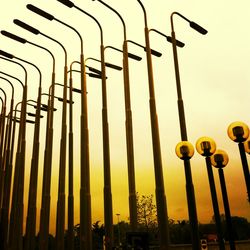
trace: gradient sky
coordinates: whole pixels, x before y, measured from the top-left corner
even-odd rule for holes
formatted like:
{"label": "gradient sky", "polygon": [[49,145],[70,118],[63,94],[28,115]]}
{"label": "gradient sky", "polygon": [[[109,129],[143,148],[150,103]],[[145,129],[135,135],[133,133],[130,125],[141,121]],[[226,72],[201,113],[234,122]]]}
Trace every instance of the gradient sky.
{"label": "gradient sky", "polygon": [[[250,219],[250,209],[247,200],[245,184],[237,145],[227,137],[227,128],[232,121],[242,121],[249,125],[250,76],[249,72],[250,62],[250,49],[249,14],[250,4],[248,0],[230,1],[168,0],[142,1],[148,13],[148,26],[170,35],[170,13],[177,11],[207,29],[209,34],[203,36],[191,29],[188,24],[178,17],[174,19],[177,38],[185,43],[185,47],[178,50],[180,72],[189,141],[194,145],[200,136],[209,136],[215,140],[218,148],[225,150],[229,155],[229,163],[225,170],[225,175],[232,215],[242,216]],[[159,58],[153,57],[153,65],[156,101],[159,124],[165,187],[169,217],[176,220],[188,219],[183,163],[175,154],[175,147],[180,139],[172,49],[171,45],[156,33],[150,32],[151,48],[160,51],[163,55]],[[83,35],[85,59],[89,57],[100,58],[100,43],[99,30],[93,21],[75,9],[68,9],[55,0],[8,0],[1,5],[1,30],[6,30],[50,49],[56,57],[56,82],[63,83],[63,54],[60,47],[41,36],[35,36],[13,24],[13,19],[17,18],[37,28],[42,32],[59,40],[67,49],[69,63],[79,59],[80,45],[78,37],[71,31],[54,21],[50,22],[26,9],[26,4],[31,3],[45,10],[59,19],[75,27]],[[130,80],[133,123],[136,181],[136,188],[139,194],[155,194],[149,108],[148,101],[149,95],[148,91],[147,68],[144,51],[133,45],[129,45],[129,52],[142,56],[142,62],[130,61]],[[119,212],[121,220],[128,220],[128,196],[125,131],[124,94],[122,72],[107,69],[107,86],[111,168],[114,222],[118,222],[115,214]],[[101,81],[87,77],[91,176],[92,221],[103,220],[103,174],[102,143],[101,102]],[[75,0],[75,4],[95,16],[102,25],[104,33],[104,44],[122,48],[123,34],[121,22],[116,15],[96,1],[87,0],[83,1]],[[210,222],[213,213],[204,158],[196,152],[191,162],[199,223]],[[50,57],[44,52],[31,46],[20,44],[1,35],[0,42],[1,49],[34,63],[41,69],[43,76],[43,92],[47,92],[51,81],[52,66]],[[142,11],[136,0],[107,0],[106,2],[118,11],[126,22],[128,39],[144,44],[144,23]],[[51,195],[51,233],[55,227],[55,213],[58,184],[59,150],[61,111],[55,111],[53,165]],[[75,224],[79,223],[79,130],[80,96],[74,94],[74,116]],[[42,119],[41,132],[39,180],[39,192],[37,206],[39,215],[40,211],[45,125],[45,118]],[[35,99],[37,94],[38,74],[28,65],[28,97]],[[28,184],[33,133],[33,125],[27,125],[26,187],[28,191]],[[19,68],[0,59],[1,70],[23,79],[23,73]],[[122,54],[106,49],[106,61],[122,66]],[[214,170],[221,214],[223,207],[217,171]],[[15,102],[21,101],[21,87],[16,85]],[[76,73],[74,79],[75,87],[80,86],[79,77]],[[99,68],[99,64],[89,60],[87,65]],[[9,93],[9,86],[1,80],[1,85]],[[63,92],[57,86],[56,95],[60,96]],[[60,110],[62,103],[56,103],[56,107]],[[27,190],[25,196],[25,208],[27,201]]]}

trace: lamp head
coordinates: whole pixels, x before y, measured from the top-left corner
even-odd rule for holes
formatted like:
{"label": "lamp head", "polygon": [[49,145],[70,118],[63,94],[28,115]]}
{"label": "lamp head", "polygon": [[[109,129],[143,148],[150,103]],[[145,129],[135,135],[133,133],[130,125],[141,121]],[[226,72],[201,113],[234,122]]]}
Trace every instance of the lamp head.
{"label": "lamp head", "polygon": [[222,150],[216,150],[214,154],[211,157],[211,162],[214,167],[219,168],[223,168],[227,165],[229,160],[228,156],[226,152]]}
{"label": "lamp head", "polygon": [[187,160],[191,159],[194,154],[194,148],[190,142],[186,141],[182,141],[180,142],[176,145],[176,146],[175,150],[176,154],[179,158],[183,160]]}
{"label": "lamp head", "polygon": [[36,35],[40,34],[40,31],[25,23],[17,19],[14,19],[13,23],[14,21],[14,25],[15,24],[23,28],[32,33]]}
{"label": "lamp head", "polygon": [[196,23],[192,21],[189,22],[191,28],[195,29],[196,31],[204,35],[207,34],[208,31]]}
{"label": "lamp head", "polygon": [[[185,46],[186,45],[182,42],[176,39],[176,46],[181,47],[181,48]],[[167,36],[167,38],[166,38],[168,42],[172,43],[172,37],[171,36]]]}
{"label": "lamp head", "polygon": [[[86,73],[90,76],[89,77],[97,78],[98,79],[102,79],[102,75],[91,73]],[[106,78],[107,80],[107,77]]]}
{"label": "lamp head", "polygon": [[78,93],[82,93],[82,91],[81,90],[76,88],[72,88],[72,91]]}
{"label": "lamp head", "polygon": [[249,154],[250,154],[250,139],[249,139],[245,141],[244,144],[245,152]]}
{"label": "lamp head", "polygon": [[68,0],[56,0],[59,2],[70,8],[74,7],[74,3]]}
{"label": "lamp head", "polygon": [[[90,71],[100,75],[102,75],[102,72],[99,70],[95,68],[87,66]],[[105,64],[106,66],[106,63]]]}
{"label": "lamp head", "polygon": [[[105,62],[105,66],[116,70],[120,70],[118,71],[122,70],[122,67],[121,67],[117,65],[112,64],[107,62]],[[101,72],[100,73],[101,75]]]}
{"label": "lamp head", "polygon": [[25,43],[28,41],[20,37],[8,32],[4,30],[2,30],[1,33],[3,35],[14,40],[24,44]]}
{"label": "lamp head", "polygon": [[28,4],[26,5],[27,9],[28,9],[41,16],[51,21],[54,19],[54,16],[46,12],[31,4]]}
{"label": "lamp head", "polygon": [[197,152],[203,156],[207,156],[206,157],[210,156],[214,153],[216,149],[216,145],[213,139],[208,137],[202,137],[198,139],[196,143],[196,148]]}
{"label": "lamp head", "polygon": [[248,139],[249,134],[249,130],[248,126],[244,123],[242,122],[238,122],[238,121],[230,124],[227,130],[228,135],[230,139],[236,142],[243,142]]}
{"label": "lamp head", "polygon": [[[57,97],[58,101],[63,102],[63,98],[59,97]],[[71,102],[71,101],[67,99],[66,102],[66,103],[70,104],[71,103],[73,104],[74,102],[73,101]]]}
{"label": "lamp head", "polygon": [[1,55],[10,59],[13,59],[15,57],[13,55],[2,50],[0,50],[0,55]]}

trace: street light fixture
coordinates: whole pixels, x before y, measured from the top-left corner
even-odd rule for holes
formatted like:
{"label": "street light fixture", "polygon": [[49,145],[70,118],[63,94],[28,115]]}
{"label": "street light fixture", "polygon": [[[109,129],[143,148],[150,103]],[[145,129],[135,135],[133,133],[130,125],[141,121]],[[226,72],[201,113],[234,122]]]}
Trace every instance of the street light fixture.
{"label": "street light fixture", "polygon": [[[132,231],[135,231],[137,228],[137,213],[136,192],[135,181],[134,158],[134,154],[133,135],[132,114],[130,96],[129,66],[128,59],[129,55],[128,51],[128,42],[127,38],[126,25],[121,15],[113,8],[101,0],[96,0],[106,7],[115,13],[119,18],[122,23],[123,27],[123,53],[124,85],[125,109],[126,122],[125,123],[126,133],[127,155],[128,173],[129,195],[129,204],[130,222]],[[138,60],[138,57],[134,57],[132,58]],[[114,48],[109,46],[107,47]]]}
{"label": "street light fixture", "polygon": [[[71,26],[60,20],[56,18],[52,15],[28,3],[27,8],[30,10],[51,21],[54,20],[76,32],[80,39],[81,45],[81,53],[80,57],[81,67],[81,88],[82,92],[81,97],[82,98],[81,103],[82,103],[81,110],[81,160],[81,189],[80,193],[85,193],[80,195],[81,207],[86,206],[83,210],[85,214],[85,218],[81,219],[80,223],[81,227],[86,225],[86,229],[83,231],[85,232],[83,237],[80,237],[81,242],[86,241],[88,245],[85,247],[91,249],[91,202],[90,198],[89,173],[89,158],[88,137],[87,114],[87,106],[86,83],[86,79],[84,63],[83,48],[83,42],[81,36],[77,30]],[[64,237],[64,220],[63,215],[65,211],[63,200],[62,205],[58,204],[58,208],[60,213],[57,217],[60,223],[57,223],[59,231],[57,231],[57,242],[59,249],[64,249],[63,239]],[[61,190],[64,189],[63,180],[59,185]],[[87,182],[83,181],[82,176],[84,176],[84,178],[88,178]],[[61,159],[65,162],[66,153]],[[66,86],[64,91],[65,97],[66,95]],[[86,189],[83,185],[89,185]],[[66,76],[67,72],[66,70],[65,74]],[[63,178],[60,179],[65,178],[65,173]],[[66,146],[65,142],[64,149]],[[63,119],[66,120],[66,117]],[[65,87],[66,83],[65,81]],[[65,138],[66,141],[66,135]],[[79,213],[82,214],[82,212]]]}
{"label": "street light fixture", "polygon": [[[3,91],[4,96],[4,100],[2,108],[3,119],[1,125],[0,131],[1,135],[0,148],[0,163],[2,163],[2,156],[4,144],[4,132],[5,124],[6,108],[6,101],[7,97],[5,91],[1,88],[2,93]],[[0,179],[0,181],[2,177],[1,176],[3,176],[3,174],[4,168],[3,170],[1,165],[0,175]],[[0,200],[0,208],[1,206],[1,198]],[[0,199],[1,197],[1,190],[0,192]]]}
{"label": "street light fixture", "polygon": [[106,83],[106,77],[105,60],[104,51],[103,36],[103,32],[102,28],[100,24],[96,18],[75,5],[72,1],[60,0],[58,1],[70,8],[74,7],[94,20],[98,26],[100,30],[100,35],[101,43],[100,47],[101,57],[101,63],[102,85],[102,110],[103,132],[103,144],[104,166],[104,214],[105,220],[104,218],[105,230],[105,238],[106,236],[105,243],[106,249],[112,249],[113,245],[113,220],[112,203],[111,184],[110,163],[109,140],[108,121],[107,106]]}
{"label": "street light fixture", "polygon": [[190,142],[186,141],[182,141],[180,142],[176,145],[176,146],[175,150],[176,154],[180,159],[184,161],[184,163],[188,160],[192,158],[194,154],[194,148],[192,144]]}
{"label": "street light fixture", "polygon": [[[57,234],[59,233],[60,239],[63,237],[64,231],[64,224],[65,204],[64,200],[65,194],[64,195],[65,185],[65,172],[66,150],[66,133],[67,129],[66,114],[67,110],[66,106],[67,90],[67,51],[61,43],[55,39],[45,34],[25,23],[19,20],[15,19],[14,23],[36,35],[40,34],[45,37],[60,45],[64,52],[65,59],[64,62],[64,79],[63,102],[62,120],[61,129],[60,152],[59,180],[58,204],[57,208],[59,209],[57,216],[60,223],[56,224],[59,231]],[[41,209],[40,226],[40,231],[39,246],[40,250],[47,249],[48,243],[48,231],[49,225],[50,191],[51,171],[51,167],[52,153],[50,149],[48,162],[49,164],[48,169],[48,173],[44,174],[45,180],[42,182],[45,186],[45,192],[43,192],[44,200],[44,205]],[[60,240],[59,240],[57,236],[57,240],[58,244],[63,244],[63,240]],[[52,98],[54,91],[54,87],[52,83]],[[53,113],[51,111],[50,118]],[[51,122],[52,118],[48,120]],[[52,143],[52,141],[49,142]]]}
{"label": "street light fixture", "polygon": [[[28,62],[20,58],[12,55],[4,51],[0,50],[0,55],[5,56],[0,58],[16,64],[20,66],[24,70],[25,76],[25,84],[24,84],[22,101],[21,112],[20,125],[19,129],[16,156],[15,169],[13,189],[12,203],[10,220],[9,239],[10,246],[14,249],[21,247],[23,243],[22,240],[22,234],[23,212],[23,206],[22,208],[23,201],[24,173],[25,165],[26,131],[26,124],[25,119],[26,113],[27,91],[27,72],[23,65],[11,59],[16,59],[22,62]],[[18,204],[20,206],[18,209]]]}
{"label": "street light fixture", "polygon": [[211,195],[214,214],[218,239],[219,245],[219,249],[221,250],[225,250],[225,246],[222,233],[222,228],[219,209],[218,201],[216,192],[216,188],[212,169],[211,158],[210,158],[216,150],[216,145],[215,141],[211,138],[207,137],[202,137],[197,140],[196,145],[196,149],[198,153],[205,157],[206,164]]}
{"label": "street light fixture", "polygon": [[249,129],[247,125],[245,123],[236,121],[230,124],[227,130],[228,135],[231,140],[238,143],[239,150],[241,159],[245,181],[246,187],[247,188],[248,202],[250,202],[250,174],[247,160],[245,152],[244,143],[248,138],[249,136]]}
{"label": "street light fixture", "polygon": [[214,167],[218,169],[219,176],[221,188],[222,195],[224,207],[225,214],[229,240],[230,250],[236,250],[235,242],[234,241],[234,235],[232,223],[230,210],[227,192],[225,179],[223,169],[228,163],[229,159],[227,154],[225,151],[221,150],[216,150],[216,151],[211,157],[211,162]]}
{"label": "street light fixture", "polygon": [[[0,216],[0,229],[1,233],[0,238],[0,247],[4,250],[7,246],[7,238],[8,232],[7,234],[8,222],[8,209],[6,209],[7,205],[8,200],[9,202],[8,196],[6,196],[5,188],[7,184],[5,180],[8,180],[8,176],[9,170],[8,171],[9,164],[8,166],[10,154],[11,131],[12,125],[13,110],[14,100],[14,87],[12,83],[7,79],[3,77],[0,77],[0,79],[7,81],[10,84],[12,91],[11,99],[10,104],[10,109],[6,126],[5,135],[5,140],[3,150],[3,156],[0,163],[1,165],[1,170],[0,168],[1,173],[0,178],[1,176],[0,185],[0,209],[1,207]],[[1,150],[1,154],[2,156],[2,152]]]}
{"label": "street light fixture", "polygon": [[[60,151],[59,172],[58,196],[57,205],[56,228],[56,248],[63,250],[64,248],[64,240],[65,218],[65,186],[66,164],[66,157],[67,125],[67,108],[66,104],[67,94],[67,53],[65,49],[64,50],[65,54],[64,77],[63,100],[62,120],[61,129]],[[55,20],[64,25],[71,28],[75,31],[75,29],[61,21],[55,18],[51,15],[35,6],[29,4],[25,6],[33,12],[51,21]]]}
{"label": "street light fixture", "polygon": [[[173,12],[170,17],[171,25],[171,30],[172,44],[174,61],[174,65],[176,81],[176,85],[178,101],[178,108],[180,128],[181,135],[181,139],[184,141],[188,140],[186,127],[184,107],[181,90],[180,76],[178,63],[177,48],[176,40],[175,35],[173,19],[174,15],[177,15],[189,23],[191,27],[200,33],[204,35],[208,32],[199,25],[192,21],[191,21],[179,13],[177,12]],[[190,163],[191,162],[187,161],[185,167],[186,180],[187,184],[186,189],[187,187],[188,203],[189,217],[191,226],[192,236],[192,240],[194,249],[196,250],[200,249],[200,244],[198,227],[198,223],[196,207],[195,196],[194,189],[192,181],[192,176]]]}
{"label": "street light fixture", "polygon": [[[22,59],[21,61],[33,66],[38,71],[39,75],[39,85],[38,92],[37,105],[38,107],[36,111],[35,117],[35,125],[33,143],[33,148],[31,164],[30,182],[29,191],[28,208],[26,226],[27,244],[30,244],[31,241],[33,241],[33,245],[31,246],[34,246],[35,237],[36,225],[36,207],[37,185],[38,172],[39,150],[39,142],[40,120],[41,114],[40,116],[41,98],[41,86],[42,76],[41,72],[37,66],[32,63],[29,62]],[[23,186],[24,184],[24,180],[21,179],[21,182]],[[8,212],[7,210],[6,213]]]}
{"label": "street light fixture", "polygon": [[[51,107],[48,111],[47,119],[46,136],[44,159],[44,178],[42,179],[45,179],[46,173],[50,172],[48,162],[52,161],[48,159],[49,155],[53,155],[50,152],[52,151],[53,131],[53,119],[54,101],[54,87],[52,89],[51,97],[48,100],[48,104],[47,109],[50,105]],[[53,85],[54,86],[55,78],[55,60],[54,56],[51,52],[51,51],[46,48],[42,46],[29,41],[23,38],[6,31],[1,31],[2,34],[7,37],[24,44],[27,43],[34,46],[44,50],[48,52],[51,55],[53,63],[52,76],[52,87]],[[34,233],[28,233],[26,237],[27,238],[26,243],[27,246],[31,246],[31,249],[35,248],[34,247]],[[44,195],[42,198],[42,207],[41,211],[43,211],[44,203]],[[48,110],[43,108],[45,107],[41,107],[41,110],[47,111]],[[44,184],[43,185],[43,190],[46,188]],[[32,232],[35,232],[34,226]],[[43,212],[40,213],[43,214]],[[40,217],[43,218],[43,216]],[[50,165],[51,167],[51,162]]]}
{"label": "street light fixture", "polygon": [[163,172],[161,154],[160,137],[159,133],[158,118],[156,108],[155,94],[154,87],[153,68],[152,63],[150,43],[149,36],[149,30],[147,22],[147,15],[146,10],[144,6],[140,0],[137,0],[143,12],[144,18],[144,23],[145,27],[144,29],[146,50],[148,78],[149,94],[150,113],[151,119],[151,127],[152,141],[154,161],[154,166],[156,191],[157,216],[159,229],[160,243],[160,247],[165,250],[169,249],[170,240],[169,231],[167,205],[165,191],[163,177]]}
{"label": "street light fixture", "polygon": [[[14,145],[13,130],[14,124],[12,124],[13,118],[13,113],[11,116],[11,110],[8,115],[9,119],[9,132],[10,134],[9,141],[6,146],[6,158],[4,163],[5,169],[5,174],[3,182],[4,182],[3,194],[2,203],[1,209],[0,220],[3,226],[3,230],[0,230],[2,233],[3,239],[2,239],[0,244],[6,244],[7,240],[7,236],[5,235],[4,237],[4,235],[8,230],[8,219],[10,202],[10,198],[11,192],[10,193],[11,187],[12,176],[13,164],[13,149]],[[13,79],[18,81],[21,85],[23,89],[24,86],[23,83],[17,78],[4,72],[0,71],[0,73]]]}

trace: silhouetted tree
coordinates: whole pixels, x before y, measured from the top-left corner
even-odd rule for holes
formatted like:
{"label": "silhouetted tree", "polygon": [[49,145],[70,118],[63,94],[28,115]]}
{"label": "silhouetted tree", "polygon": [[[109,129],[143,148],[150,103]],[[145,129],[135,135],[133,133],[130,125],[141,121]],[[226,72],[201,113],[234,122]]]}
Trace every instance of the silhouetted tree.
{"label": "silhouetted tree", "polygon": [[149,229],[156,229],[158,225],[157,224],[157,213],[156,206],[153,201],[153,195],[139,195],[137,192],[137,210],[138,224],[141,226],[145,227],[148,232],[151,230]]}
{"label": "silhouetted tree", "polygon": [[92,236],[93,240],[93,249],[103,249],[103,236],[105,235],[105,231],[103,223],[101,226],[99,225],[100,221],[95,221],[97,222],[93,223],[92,228],[92,232],[93,232]]}

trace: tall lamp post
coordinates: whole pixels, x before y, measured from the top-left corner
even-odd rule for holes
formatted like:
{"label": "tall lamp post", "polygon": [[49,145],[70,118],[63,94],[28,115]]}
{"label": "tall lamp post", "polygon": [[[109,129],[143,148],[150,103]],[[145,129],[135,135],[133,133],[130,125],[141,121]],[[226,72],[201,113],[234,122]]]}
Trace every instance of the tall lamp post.
{"label": "tall lamp post", "polygon": [[133,136],[132,113],[131,109],[130,92],[129,72],[128,53],[127,34],[126,29],[126,25],[123,19],[119,13],[113,8],[107,4],[100,0],[96,0],[106,7],[115,13],[119,18],[122,23],[123,27],[123,70],[124,86],[125,108],[125,112],[126,120],[125,124],[126,132],[127,156],[128,174],[129,196],[129,206],[130,222],[132,231],[135,231],[137,228],[137,213],[136,192],[135,181],[134,158],[134,153]]}
{"label": "tall lamp post", "polygon": [[[2,124],[4,121],[5,116],[3,116],[3,111],[4,103],[2,97],[0,98],[1,102],[2,106],[1,106],[0,121],[0,144],[2,140],[1,141],[2,135],[2,131],[3,133],[2,128]],[[1,177],[1,172],[0,175]]]}
{"label": "tall lamp post", "polygon": [[250,174],[247,160],[244,145],[244,141],[246,141],[248,139],[249,135],[249,129],[247,125],[245,123],[241,122],[234,122],[230,124],[227,131],[229,138],[235,142],[237,141],[240,154],[243,170],[245,181],[246,186],[247,190],[248,202],[250,202]]}
{"label": "tall lamp post", "polygon": [[[80,238],[80,242],[86,242],[86,248],[91,248],[91,206],[90,191],[89,168],[89,149],[88,136],[87,113],[87,104],[86,81],[86,77],[84,64],[83,47],[83,42],[81,37],[79,33],[76,29],[62,21],[58,19],[44,11],[30,4],[26,6],[27,8],[44,17],[51,21],[54,20],[76,32],[79,38],[80,38],[81,46],[80,63],[81,61],[81,91],[82,89],[81,98],[81,157],[81,176],[84,176],[86,182],[81,181],[80,199],[82,208],[84,206],[83,210],[84,218],[80,219],[80,225],[87,225],[83,229],[83,233]],[[63,229],[60,232],[60,239],[57,240],[58,244],[62,247],[61,245],[63,240]]]}
{"label": "tall lamp post", "polygon": [[[36,220],[36,211],[37,189],[37,179],[38,169],[39,147],[39,138],[40,122],[39,115],[40,111],[39,109],[41,106],[41,87],[42,86],[40,86],[38,92],[37,107],[37,114],[34,133],[33,151],[32,158],[31,167],[30,188],[29,188],[31,192],[29,192],[28,213],[26,227],[26,242],[25,249],[33,249],[34,247],[35,242]],[[39,48],[46,51],[51,55],[53,60],[53,65],[54,63],[54,57],[52,53],[46,48],[37,44],[36,44],[18,36],[6,31],[1,31],[1,34],[16,41],[21,43],[26,44],[26,43]],[[40,85],[41,85],[41,78],[40,79]]]}
{"label": "tall lamp post", "polygon": [[[64,1],[60,0],[58,1],[70,8],[74,7],[94,20],[98,26],[100,31],[100,35],[101,43],[100,47],[101,57],[101,64],[102,86],[102,118],[103,140],[103,146],[104,168],[104,213],[105,235],[106,239],[105,240],[105,245],[107,250],[112,249],[113,245],[113,212],[112,205],[111,182],[110,163],[109,134],[108,121],[107,104],[106,81],[106,73],[105,64],[103,31],[101,26],[97,19],[85,11],[75,5],[70,1]],[[85,223],[80,218],[80,224]],[[86,183],[89,184],[89,180],[86,180]],[[89,176],[89,172],[87,172],[87,177]],[[80,217],[83,218],[85,217]]]}
{"label": "tall lamp post", "polygon": [[[30,182],[29,190],[28,209],[26,225],[26,240],[27,240],[25,249],[33,249],[35,242],[36,220],[36,202],[37,186],[38,172],[39,150],[39,139],[40,123],[41,91],[42,74],[38,67],[32,63],[23,60],[23,62],[27,63],[33,66],[38,71],[39,75],[39,84],[38,91],[37,104],[37,108],[35,117],[35,125],[33,143],[33,148],[31,165]],[[26,246],[30,244],[31,248],[28,246]]]}
{"label": "tall lamp post", "polygon": [[[176,81],[176,85],[178,101],[178,108],[179,118],[181,137],[182,141],[188,140],[186,127],[184,107],[181,90],[180,76],[179,71],[177,51],[176,41],[174,28],[174,24],[173,19],[174,15],[177,15],[189,23],[191,27],[200,33],[204,35],[208,32],[203,28],[194,22],[189,20],[178,12],[173,12],[170,17],[171,23],[171,28],[172,44],[174,61],[174,65]],[[198,223],[196,207],[194,188],[193,186],[191,168],[189,159],[184,166],[185,168],[186,184],[186,188],[188,204],[189,217],[191,226],[192,234],[193,248],[196,250],[200,249],[200,244],[198,228]]]}
{"label": "tall lamp post", "polygon": [[0,208],[2,205],[2,191],[3,185],[2,187],[4,176],[4,167],[2,163],[3,152],[4,144],[4,137],[5,133],[4,132],[5,126],[6,106],[6,102],[7,96],[4,90],[1,87],[1,90],[4,95],[4,99],[2,109],[1,116],[2,114],[2,120],[0,126],[1,139],[0,144],[0,178]]}
{"label": "tall lamp post", "polygon": [[[57,43],[63,49],[65,58],[64,63],[64,79],[63,100],[62,123],[61,133],[60,154],[59,180],[58,204],[59,214],[57,214],[57,219],[60,221],[57,224],[57,229],[59,229],[59,235],[61,240],[58,239],[58,243],[64,245],[63,235],[64,233],[64,225],[65,203],[64,199],[65,195],[64,193],[65,187],[65,172],[66,150],[66,133],[67,129],[66,120],[66,112],[67,84],[67,51],[61,43],[55,39],[45,34],[25,23],[19,20],[15,19],[14,23],[36,35],[40,34],[45,37]],[[48,245],[48,234],[49,222],[50,200],[50,191],[51,171],[52,147],[48,156],[49,157],[48,161],[49,165],[47,173],[44,173],[44,177],[43,186],[44,186],[42,204],[40,220],[40,228],[39,249],[47,249]],[[49,119],[54,112],[51,110]],[[52,84],[52,92],[55,90]],[[52,137],[49,138],[52,139]],[[52,143],[52,141],[49,142]]]}
{"label": "tall lamp post", "polygon": [[3,77],[0,77],[0,79],[7,81],[10,85],[12,89],[12,93],[10,105],[10,109],[6,128],[5,139],[5,143],[3,157],[2,166],[3,170],[3,174],[1,182],[1,188],[2,198],[0,218],[0,228],[1,234],[0,241],[1,239],[0,247],[2,243],[2,249],[6,249],[7,245],[8,225],[8,209],[6,209],[6,207],[8,208],[6,203],[9,201],[6,197],[5,188],[7,183],[5,183],[8,178],[8,170],[9,164],[8,166],[9,160],[8,162],[10,155],[10,149],[12,126],[13,109],[14,101],[14,87],[12,83],[7,79]]}
{"label": "tall lamp post", "polygon": [[[6,112],[6,101],[7,97],[5,91],[1,88],[2,93],[3,91],[4,96],[4,100],[2,108],[2,116],[3,114],[0,130],[1,135],[0,148],[0,162],[2,170],[1,168],[0,173],[0,179],[1,181],[3,171],[4,169],[2,167],[3,147],[4,149],[4,135],[5,135],[4,131],[5,127],[5,123],[6,119],[5,120]],[[1,204],[1,193],[2,189],[0,189],[0,206]]]}
{"label": "tall lamp post", "polygon": [[[53,120],[54,98],[54,90],[52,90],[52,92],[48,101],[49,102],[48,107],[51,106],[48,111],[47,116],[46,138],[45,146],[44,163],[44,175],[49,171],[45,171],[48,169],[48,154],[52,148],[52,143],[47,142],[52,141],[53,131]],[[52,86],[54,86],[55,78],[55,60],[54,56],[51,52],[51,51],[46,48],[42,46],[29,41],[6,31],[1,31],[1,33],[5,36],[21,43],[26,44],[26,43],[39,48],[48,52],[52,58],[53,63],[52,72]],[[26,248],[25,246],[26,250],[29,245],[31,249],[33,249],[35,233],[35,226],[34,228],[36,217],[34,213],[31,219],[33,223],[27,223],[26,232],[27,230],[26,243]],[[37,192],[33,192],[33,196],[32,201],[34,209],[35,208],[36,198],[35,199],[36,193]],[[34,187],[30,187],[32,190],[36,190],[36,182],[32,181],[32,186]],[[37,169],[38,162],[36,161],[32,161],[33,165],[34,165],[34,169]],[[29,225],[34,225],[30,229],[29,231],[28,229]],[[36,147],[36,151],[38,152],[38,147]],[[36,174],[36,170],[35,172],[33,171],[34,175]],[[31,178],[34,180],[37,178]],[[45,181],[45,178],[42,179]],[[44,190],[44,186],[43,184],[43,188]],[[51,139],[48,138],[51,137]],[[32,235],[32,237],[29,236]]]}
{"label": "tall lamp post", "polygon": [[[39,75],[39,83],[37,103],[37,108],[35,117],[35,123],[34,136],[33,147],[31,167],[30,180],[29,194],[28,207],[28,213],[26,225],[26,229],[27,243],[33,242],[33,246],[34,248],[35,238],[36,223],[35,225],[36,217],[36,197],[37,183],[38,171],[39,149],[39,136],[40,124],[41,90],[41,86],[42,76],[41,72],[37,66],[30,62],[19,58],[19,60],[32,66],[38,71]],[[24,184],[24,177],[22,177],[20,181],[21,188]],[[17,207],[18,211],[22,207]],[[6,212],[5,210],[6,216],[8,213],[8,209]],[[11,57],[15,58],[12,54]],[[21,201],[24,198],[20,198]],[[26,249],[30,249],[27,246]],[[21,205],[23,204],[19,204],[19,206]],[[5,217],[8,218],[8,216]],[[19,217],[16,218],[19,219]]]}
{"label": "tall lamp post", "polygon": [[13,250],[22,249],[22,244],[23,210],[23,196],[24,180],[25,160],[26,138],[26,113],[27,91],[27,72],[25,68],[19,63],[11,60],[16,59],[19,61],[27,63],[28,62],[18,57],[16,57],[4,51],[0,50],[0,54],[5,57],[7,57],[3,59],[17,64],[23,68],[25,72],[25,82],[23,92],[22,104],[21,109],[21,115],[19,131],[18,138],[18,142],[16,155],[15,172],[12,202],[12,207],[11,211],[12,215],[11,222],[12,222],[9,234],[9,241],[10,245]]}
{"label": "tall lamp post", "polygon": [[230,210],[227,192],[226,185],[223,168],[227,165],[229,160],[228,156],[226,152],[222,150],[216,150],[216,151],[211,157],[211,162],[214,167],[218,169],[219,176],[221,188],[222,195],[224,207],[225,214],[227,227],[229,240],[230,250],[236,250],[236,248],[234,240],[234,235],[232,223]]}
{"label": "tall lamp post", "polygon": [[154,165],[156,192],[157,215],[159,231],[160,239],[160,246],[161,250],[169,249],[169,245],[170,241],[169,236],[169,231],[168,218],[167,205],[164,185],[162,163],[161,155],[160,138],[159,133],[158,120],[156,108],[153,73],[151,53],[149,35],[149,31],[147,23],[147,14],[145,9],[141,1],[137,0],[137,1],[142,9],[144,16],[144,20],[145,26],[144,30],[145,38],[146,49],[147,63],[148,75],[149,95],[149,99],[151,122],[151,127],[152,141],[154,161]]}
{"label": "tall lamp post", "polygon": [[[8,231],[8,217],[9,213],[10,197],[11,186],[12,176],[13,162],[12,164],[13,158],[13,153],[14,137],[13,132],[14,128],[14,124],[12,123],[13,117],[11,110],[10,109],[9,116],[9,141],[6,146],[6,156],[4,164],[5,168],[5,174],[3,182],[4,187],[3,190],[2,205],[0,215],[0,220],[3,226],[3,230],[1,230],[3,234]],[[17,78],[4,72],[0,71],[0,73],[6,76],[18,81],[21,85],[23,89],[25,87],[24,86],[22,82]],[[0,241],[4,244],[5,244],[4,240]]]}
{"label": "tall lamp post", "polygon": [[209,183],[210,187],[210,191],[211,195],[214,214],[215,221],[219,245],[219,249],[221,250],[225,250],[225,246],[223,238],[221,221],[220,216],[218,201],[216,191],[215,183],[212,168],[211,159],[211,155],[215,152],[216,148],[216,144],[215,144],[214,140],[208,137],[202,137],[197,140],[196,145],[196,149],[198,153],[205,157],[206,164]]}
{"label": "tall lamp post", "polygon": [[[64,77],[63,100],[62,116],[61,131],[60,150],[59,173],[58,197],[57,204],[56,230],[56,248],[62,250],[64,249],[64,240],[65,218],[65,185],[66,163],[66,157],[67,125],[67,108],[66,104],[67,94],[67,53],[65,49],[64,50],[65,54]],[[55,18],[49,14],[30,4],[28,4],[27,7],[30,10],[50,20]]]}

